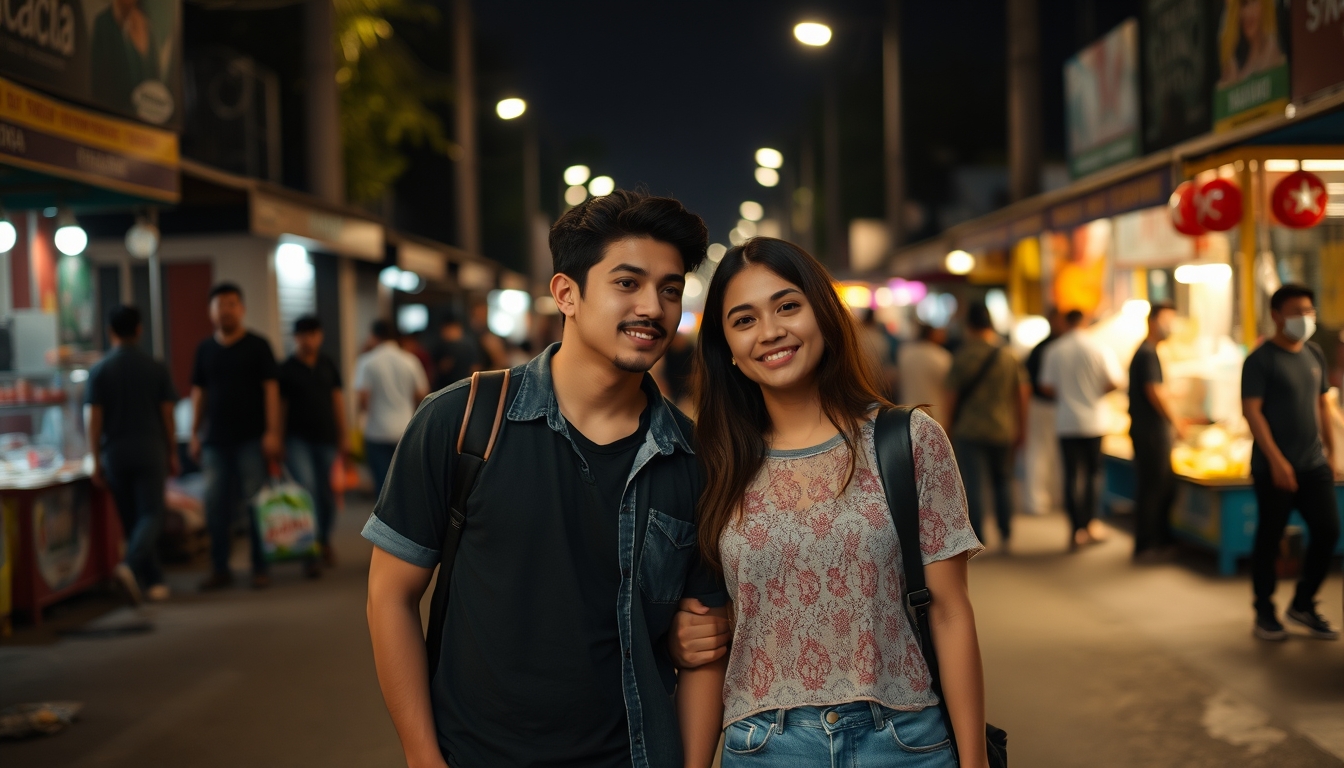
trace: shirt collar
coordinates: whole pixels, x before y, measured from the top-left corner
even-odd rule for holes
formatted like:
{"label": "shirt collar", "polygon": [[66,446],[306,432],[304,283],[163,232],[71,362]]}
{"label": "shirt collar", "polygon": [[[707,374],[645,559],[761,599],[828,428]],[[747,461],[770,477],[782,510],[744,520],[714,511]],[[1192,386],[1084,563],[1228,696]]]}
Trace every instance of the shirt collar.
{"label": "shirt collar", "polygon": [[[555,397],[551,372],[551,361],[560,344],[554,343],[526,365],[513,372],[521,378],[520,388],[507,414],[510,421],[528,421],[545,417],[550,428],[563,434],[567,433],[566,424]],[[661,454],[671,454],[676,447],[689,454],[694,452],[679,425],[670,405],[662,395],[652,377],[646,372],[640,386],[651,402],[650,433]]]}

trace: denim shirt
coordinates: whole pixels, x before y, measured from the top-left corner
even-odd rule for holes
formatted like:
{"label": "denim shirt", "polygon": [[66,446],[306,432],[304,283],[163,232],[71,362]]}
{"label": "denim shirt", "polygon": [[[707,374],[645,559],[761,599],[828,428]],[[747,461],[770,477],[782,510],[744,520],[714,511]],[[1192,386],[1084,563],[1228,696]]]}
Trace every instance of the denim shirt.
{"label": "denim shirt", "polygon": [[[651,410],[648,431],[631,468],[618,517],[618,552],[621,574],[616,610],[622,654],[622,680],[633,768],[675,768],[684,762],[674,699],[676,678],[665,640],[680,598],[695,596],[708,605],[722,605],[727,600],[720,581],[699,561],[694,512],[703,481],[690,442],[691,422],[662,397],[651,377],[646,374],[641,386],[648,396]],[[558,343],[527,364],[512,369],[508,408],[500,439],[502,446],[510,424],[544,420],[548,429],[563,436],[579,457],[579,465],[586,476],[589,467],[571,434],[554,393],[550,364]],[[387,493],[363,530],[366,538],[392,555],[423,568],[438,564],[441,520],[415,542],[381,518],[396,515],[383,507]],[[465,406],[465,380],[427,398],[407,434],[416,435],[417,422],[455,418],[447,425],[455,432]],[[497,455],[485,464],[467,507],[462,547],[467,548],[474,515],[490,515],[490,509],[471,504],[495,483],[517,483],[516,474]],[[462,566],[461,548],[455,571]],[[446,510],[432,516],[446,518]]]}

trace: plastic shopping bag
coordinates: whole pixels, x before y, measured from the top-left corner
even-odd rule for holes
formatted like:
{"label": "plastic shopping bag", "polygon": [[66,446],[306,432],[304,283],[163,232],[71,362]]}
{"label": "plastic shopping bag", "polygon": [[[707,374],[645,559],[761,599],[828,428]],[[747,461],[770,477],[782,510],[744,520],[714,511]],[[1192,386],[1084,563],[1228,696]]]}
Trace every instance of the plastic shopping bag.
{"label": "plastic shopping bag", "polygon": [[281,481],[272,480],[254,499],[255,520],[264,555],[268,562],[273,562],[304,558],[318,554],[314,505],[310,495],[303,487],[287,476]]}

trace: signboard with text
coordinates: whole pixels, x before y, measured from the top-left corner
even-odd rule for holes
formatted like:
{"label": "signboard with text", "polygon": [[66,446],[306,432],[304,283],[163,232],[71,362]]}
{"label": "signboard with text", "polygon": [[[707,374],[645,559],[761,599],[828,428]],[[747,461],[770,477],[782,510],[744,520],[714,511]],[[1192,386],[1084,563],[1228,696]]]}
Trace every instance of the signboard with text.
{"label": "signboard with text", "polygon": [[1214,131],[1226,131],[1262,117],[1282,113],[1289,100],[1289,72],[1286,34],[1288,17],[1286,0],[1224,0],[1219,27],[1218,51],[1219,61],[1219,77],[1214,90]]}
{"label": "signboard with text", "polygon": [[1302,101],[1320,92],[1344,85],[1344,4],[1335,0],[1299,0],[1293,3],[1291,11],[1292,73],[1292,97],[1294,101]]}
{"label": "signboard with text", "polygon": [[1081,51],[1066,63],[1064,68],[1066,116],[1070,170],[1074,177],[1079,177],[1140,155],[1140,114],[1137,53],[1138,23],[1131,18],[1118,26],[1099,41]]}
{"label": "signboard with text", "polygon": [[1143,143],[1145,152],[1152,152],[1209,132],[1213,126],[1210,94],[1219,74],[1215,43],[1218,17],[1214,5],[1207,0],[1142,0],[1140,26],[1143,93]]}
{"label": "signboard with text", "polygon": [[0,72],[52,94],[89,105],[96,109],[157,126],[180,127],[182,107],[181,58],[181,0],[4,0],[0,2]]}

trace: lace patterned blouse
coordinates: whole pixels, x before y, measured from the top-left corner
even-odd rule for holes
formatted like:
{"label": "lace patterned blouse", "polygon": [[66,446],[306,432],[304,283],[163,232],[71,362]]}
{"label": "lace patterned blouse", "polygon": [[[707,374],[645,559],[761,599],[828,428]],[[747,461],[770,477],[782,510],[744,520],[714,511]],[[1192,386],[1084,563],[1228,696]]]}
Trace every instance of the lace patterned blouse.
{"label": "lace patterned blouse", "polygon": [[[741,520],[728,525],[719,541],[726,582],[735,609],[736,626],[726,679],[724,725],[762,711],[803,706],[824,706],[867,699],[897,710],[915,711],[938,703],[903,600],[904,588],[901,553],[878,472],[873,439],[873,421],[862,427],[861,455],[851,484],[837,497],[848,468],[848,450],[840,435],[814,448],[772,452],[744,497]],[[924,564],[983,550],[969,524],[963,487],[948,439],[940,426],[921,411],[914,411],[911,422],[920,509],[921,546]]]}

